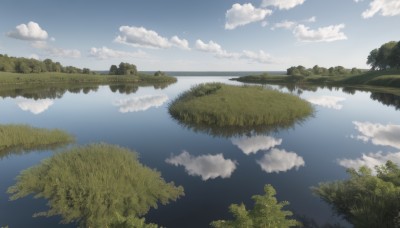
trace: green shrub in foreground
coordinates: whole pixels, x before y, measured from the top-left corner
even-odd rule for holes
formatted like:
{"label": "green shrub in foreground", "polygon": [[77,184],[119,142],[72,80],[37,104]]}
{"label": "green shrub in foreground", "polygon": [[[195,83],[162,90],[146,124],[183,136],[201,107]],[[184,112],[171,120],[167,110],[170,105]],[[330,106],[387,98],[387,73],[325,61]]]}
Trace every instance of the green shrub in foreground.
{"label": "green shrub in foreground", "polygon": [[208,83],[199,85],[180,95],[169,107],[169,114],[182,123],[189,125],[197,125],[215,127],[238,127],[243,128],[265,126],[289,126],[311,115],[313,111],[312,105],[296,96],[273,90],[267,90],[258,86],[235,86],[218,83]]}
{"label": "green shrub in foreground", "polygon": [[140,217],[146,214],[150,208],[157,208],[158,203],[164,204],[177,199],[184,194],[182,186],[176,187],[172,182],[166,183],[159,173],[141,164],[138,160],[135,152],[116,146],[104,144],[94,144],[75,148],[57,154],[38,165],[23,171],[17,178],[17,183],[8,189],[12,201],[32,194],[38,198],[44,198],[48,200],[49,210],[35,214],[35,216],[48,216],[61,215],[63,223],[78,222],[81,227],[105,227],[110,226],[119,227],[118,222],[131,223],[145,223]]}
{"label": "green shrub in foreground", "polygon": [[74,141],[74,138],[66,132],[57,129],[55,130],[50,130],[38,128],[31,127],[26,125],[15,125],[12,124],[8,125],[0,125],[0,157],[4,156],[12,150],[17,151],[24,151],[28,150],[39,149],[70,143]]}

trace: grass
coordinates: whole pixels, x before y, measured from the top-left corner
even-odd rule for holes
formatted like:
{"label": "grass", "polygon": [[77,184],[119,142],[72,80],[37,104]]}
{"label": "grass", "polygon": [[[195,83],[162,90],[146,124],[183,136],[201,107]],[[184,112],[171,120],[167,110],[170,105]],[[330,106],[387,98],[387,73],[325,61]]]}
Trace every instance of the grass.
{"label": "grass", "polygon": [[169,107],[169,112],[173,118],[177,119],[181,123],[202,130],[210,128],[212,132],[219,129],[237,130],[243,129],[246,131],[253,129],[261,129],[282,127],[286,127],[292,125],[298,121],[304,119],[313,113],[312,105],[296,96],[279,92],[274,90],[266,90],[259,86],[235,86],[218,83],[208,83],[199,85],[180,95]]}
{"label": "grass", "polygon": [[80,227],[109,227],[113,225],[118,228],[126,226],[115,226],[116,221],[137,220],[143,221],[140,217],[144,215],[152,208],[157,208],[158,203],[166,204],[177,199],[184,194],[182,186],[176,187],[173,182],[167,183],[162,179],[161,174],[141,164],[135,152],[128,149],[106,144],[94,144],[85,146],[73,148],[69,150],[55,154],[54,156],[43,161],[38,165],[21,172],[17,179],[17,183],[8,189],[12,201],[32,194],[37,198],[44,198],[48,200],[49,211],[36,213],[35,216],[51,216],[60,215],[63,223],[77,222]]}
{"label": "grass", "polygon": [[99,75],[77,74],[56,73],[52,72],[45,73],[25,74],[4,72],[0,72],[0,85],[30,84],[43,84],[62,83],[73,84],[92,83],[101,84],[122,83],[155,82],[166,82],[173,83],[177,80],[175,77],[165,76],[154,76],[140,73],[134,76],[128,75]]}
{"label": "grass", "polygon": [[70,143],[74,141],[74,137],[65,132],[57,129],[55,130],[50,130],[38,128],[31,127],[26,125],[9,125],[0,125],[0,158],[8,155],[12,153],[19,153],[30,150],[43,149],[52,148]]}

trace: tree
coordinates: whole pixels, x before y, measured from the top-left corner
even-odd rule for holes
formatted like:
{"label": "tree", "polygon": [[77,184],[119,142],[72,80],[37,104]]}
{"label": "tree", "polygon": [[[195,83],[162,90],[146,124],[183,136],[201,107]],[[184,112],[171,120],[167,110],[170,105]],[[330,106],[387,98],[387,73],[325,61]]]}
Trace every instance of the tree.
{"label": "tree", "polygon": [[91,73],[90,69],[86,68],[83,68],[82,71],[83,74],[90,74]]}
{"label": "tree", "polygon": [[330,204],[336,213],[341,216],[356,227],[370,228],[377,227],[398,227],[398,223],[400,208],[400,169],[393,162],[389,161],[384,165],[376,168],[377,176],[372,175],[372,170],[366,167],[362,167],[357,171],[354,169],[348,169],[347,171],[351,179],[325,183],[320,183],[317,187],[313,187],[313,192],[325,201]]}
{"label": "tree", "polygon": [[16,72],[21,73],[29,73],[33,70],[28,66],[28,64],[24,62],[20,62],[18,66],[18,71]]}
{"label": "tree", "polygon": [[381,70],[385,70],[392,67],[390,63],[391,63],[390,57],[393,50],[397,43],[395,41],[391,41],[389,42],[384,44],[379,48],[377,56],[377,60],[378,66]]}
{"label": "tree", "polygon": [[400,67],[400,41],[399,41],[392,50],[392,51],[389,57],[389,64],[392,68],[396,68],[399,69]]}
{"label": "tree", "polygon": [[115,65],[111,65],[109,72],[110,75],[117,75],[118,73],[118,67]]}
{"label": "tree", "polygon": [[165,73],[161,71],[158,71],[154,73],[154,76],[165,76]]}
{"label": "tree", "polygon": [[121,62],[119,65],[118,72],[119,75],[136,75],[137,73],[137,69],[135,65],[133,64],[125,63]]}
{"label": "tree", "polygon": [[284,211],[283,208],[289,204],[288,201],[278,202],[275,196],[276,192],[274,188],[270,185],[265,185],[264,189],[265,193],[264,195],[256,195],[252,197],[253,201],[255,202],[254,206],[252,210],[246,210],[244,203],[240,205],[234,204],[230,205],[229,210],[234,215],[234,220],[230,221],[223,220],[213,221],[210,225],[216,228],[251,228],[255,227],[266,228],[273,228],[277,227],[281,228],[292,227],[301,225],[300,222],[293,219],[289,219],[286,217],[292,216],[292,212],[288,211]]}

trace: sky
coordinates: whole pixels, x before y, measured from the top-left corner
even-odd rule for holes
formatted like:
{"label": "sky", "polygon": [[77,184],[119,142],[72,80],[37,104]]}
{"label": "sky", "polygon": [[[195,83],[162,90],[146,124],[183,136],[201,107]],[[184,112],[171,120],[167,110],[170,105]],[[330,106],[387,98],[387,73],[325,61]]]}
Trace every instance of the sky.
{"label": "sky", "polygon": [[63,64],[95,70],[108,70],[111,65],[126,62],[135,64],[139,70],[186,71],[268,71],[285,70],[291,66],[303,65],[309,68],[315,65],[327,67],[341,65],[347,68],[367,68],[366,59],[370,51],[389,41],[400,41],[400,0],[250,0],[246,1],[216,0],[117,0],[110,1],[92,0],[0,0],[0,53],[12,56],[42,59],[50,58]]}

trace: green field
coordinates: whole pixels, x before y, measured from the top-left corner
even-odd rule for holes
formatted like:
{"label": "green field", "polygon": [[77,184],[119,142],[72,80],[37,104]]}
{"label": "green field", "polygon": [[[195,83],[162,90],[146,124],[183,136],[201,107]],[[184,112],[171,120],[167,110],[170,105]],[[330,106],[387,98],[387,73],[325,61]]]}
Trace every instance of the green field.
{"label": "green field", "polygon": [[169,111],[172,116],[179,121],[186,124],[192,124],[200,126],[222,127],[241,128],[264,126],[288,126],[311,115],[313,112],[312,106],[307,102],[299,98],[299,97],[273,90],[267,90],[259,86],[235,86],[218,83],[208,83],[199,85],[180,95],[169,107]]}

